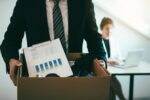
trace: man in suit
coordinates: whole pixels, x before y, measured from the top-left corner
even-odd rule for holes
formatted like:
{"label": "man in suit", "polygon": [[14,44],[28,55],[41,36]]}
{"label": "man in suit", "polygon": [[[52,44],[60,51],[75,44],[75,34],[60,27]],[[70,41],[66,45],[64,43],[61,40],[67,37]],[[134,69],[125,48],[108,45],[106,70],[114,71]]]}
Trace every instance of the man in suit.
{"label": "man in suit", "polygon": [[18,51],[21,47],[22,38],[23,38],[25,31],[27,38],[27,46],[31,46],[35,44],[58,38],[60,39],[63,47],[66,53],[70,53],[77,52],[81,53],[82,51],[82,47],[83,39],[85,39],[88,45],[88,49],[90,53],[94,53],[96,58],[97,58],[102,62],[106,62],[105,56],[105,52],[103,48],[102,42],[102,38],[103,37],[99,36],[98,29],[96,25],[96,23],[94,11],[94,7],[92,1],[93,0],[17,0],[16,6],[15,6],[13,14],[11,18],[11,21],[5,34],[4,39],[0,48],[5,62],[7,67],[6,66],[7,71],[10,75],[10,77],[14,84],[16,84],[16,77],[14,73],[17,65],[18,66],[22,64],[21,63],[18,59],[19,59],[19,55]]}

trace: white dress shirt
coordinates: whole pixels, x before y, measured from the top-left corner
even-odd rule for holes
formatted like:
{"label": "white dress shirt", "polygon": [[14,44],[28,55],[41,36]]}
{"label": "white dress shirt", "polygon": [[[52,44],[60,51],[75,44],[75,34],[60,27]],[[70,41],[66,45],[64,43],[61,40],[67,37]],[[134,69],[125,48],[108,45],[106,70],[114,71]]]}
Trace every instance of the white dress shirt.
{"label": "white dress shirt", "polygon": [[[67,45],[66,43],[68,49],[68,4],[67,0],[60,0],[59,5],[62,15],[63,22],[64,28],[65,37],[66,41]],[[53,15],[54,1],[52,0],[46,0],[46,3],[47,17],[49,29],[50,37],[51,40],[54,40],[54,36],[53,21]]]}

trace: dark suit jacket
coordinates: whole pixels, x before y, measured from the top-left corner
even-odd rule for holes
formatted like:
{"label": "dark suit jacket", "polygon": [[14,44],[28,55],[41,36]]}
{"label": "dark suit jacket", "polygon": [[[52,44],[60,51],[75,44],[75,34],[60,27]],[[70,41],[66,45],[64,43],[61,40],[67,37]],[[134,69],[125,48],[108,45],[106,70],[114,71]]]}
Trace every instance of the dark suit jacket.
{"label": "dark suit jacket", "polygon": [[[8,63],[11,57],[12,58],[18,59],[19,55],[18,50],[21,48],[22,40],[24,33],[26,33],[27,39],[27,44],[28,46],[32,46],[32,45],[50,40],[46,11],[46,5],[45,0],[18,0],[14,9],[13,16],[12,14],[11,21],[5,34],[4,39],[0,48],[2,53],[3,58],[6,63],[7,72],[9,72],[9,67]],[[94,7],[92,1],[93,0],[68,0],[69,26],[69,52],[82,52],[82,47],[83,39],[85,39],[86,40],[88,45],[88,49],[90,53],[94,53],[98,59],[106,60],[105,59],[105,53],[102,44],[102,40],[101,35],[99,35],[97,26],[96,25],[95,15],[94,11]]]}

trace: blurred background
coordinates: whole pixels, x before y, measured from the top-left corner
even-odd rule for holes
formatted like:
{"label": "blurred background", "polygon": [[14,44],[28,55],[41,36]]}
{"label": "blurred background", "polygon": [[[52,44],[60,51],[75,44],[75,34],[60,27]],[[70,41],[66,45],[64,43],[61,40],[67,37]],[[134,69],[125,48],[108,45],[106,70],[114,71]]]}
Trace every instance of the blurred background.
{"label": "blurred background", "polygon": [[[98,27],[103,17],[109,17],[113,19],[115,24],[114,28],[112,32],[116,34],[119,41],[121,50],[123,53],[125,56],[129,49],[145,48],[145,53],[143,57],[144,58],[140,58],[145,61],[150,62],[150,52],[149,54],[150,48],[150,12],[149,14],[150,8],[150,0],[93,0],[95,6],[95,10],[97,23]],[[17,88],[13,86],[12,82],[10,80],[8,75],[6,75],[5,65],[0,53],[0,100],[17,100]],[[14,6],[15,6],[16,0],[0,0],[0,45],[3,39],[4,35],[4,34],[10,21],[10,18],[12,14]],[[136,76],[135,80],[134,91],[134,98],[150,98],[150,76]],[[125,94],[126,98],[128,98],[129,84],[129,77],[127,76],[120,76],[118,77],[122,85],[124,94]],[[86,47],[86,43],[84,42],[83,50],[85,53],[88,52]],[[23,48],[27,47],[26,46],[26,40],[24,37],[23,44]],[[101,34],[100,30],[99,31]]]}

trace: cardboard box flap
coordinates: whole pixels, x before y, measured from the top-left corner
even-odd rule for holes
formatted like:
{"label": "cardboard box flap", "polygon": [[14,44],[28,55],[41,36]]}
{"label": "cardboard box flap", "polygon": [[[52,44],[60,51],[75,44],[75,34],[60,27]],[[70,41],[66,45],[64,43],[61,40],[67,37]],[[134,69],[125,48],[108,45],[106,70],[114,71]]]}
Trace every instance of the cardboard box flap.
{"label": "cardboard box flap", "polygon": [[110,76],[111,76],[109,72],[101,66],[98,60],[96,58],[93,63],[93,71],[96,75],[97,76],[103,77]]}

